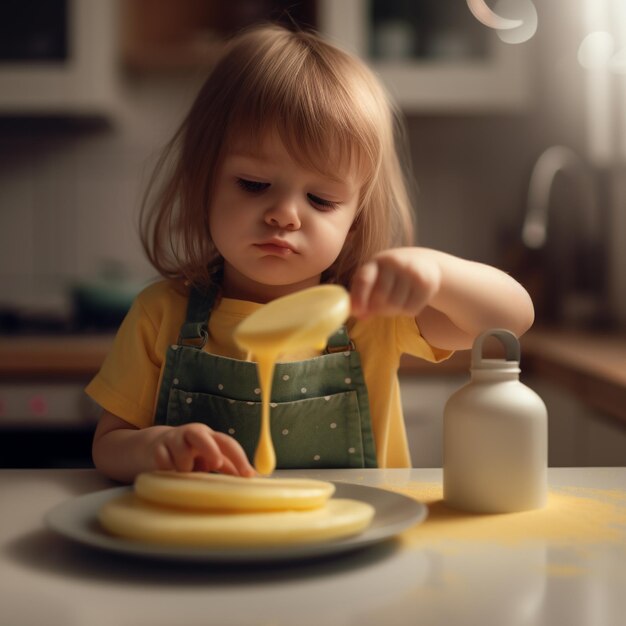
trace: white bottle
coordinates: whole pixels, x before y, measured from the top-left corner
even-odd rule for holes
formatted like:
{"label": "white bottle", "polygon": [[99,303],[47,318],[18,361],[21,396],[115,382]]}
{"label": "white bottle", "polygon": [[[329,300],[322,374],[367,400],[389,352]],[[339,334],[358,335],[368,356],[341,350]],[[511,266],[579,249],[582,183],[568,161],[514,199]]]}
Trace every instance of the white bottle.
{"label": "white bottle", "polygon": [[[505,329],[492,329],[478,336],[473,345],[471,363],[471,381],[454,393],[446,404],[444,412],[443,472],[444,502],[451,507],[479,513],[505,513],[545,507],[547,496],[547,411],[544,403],[536,393],[519,381],[520,345],[514,334]],[[505,348],[505,359],[483,359],[483,344],[490,335],[498,338]]]}

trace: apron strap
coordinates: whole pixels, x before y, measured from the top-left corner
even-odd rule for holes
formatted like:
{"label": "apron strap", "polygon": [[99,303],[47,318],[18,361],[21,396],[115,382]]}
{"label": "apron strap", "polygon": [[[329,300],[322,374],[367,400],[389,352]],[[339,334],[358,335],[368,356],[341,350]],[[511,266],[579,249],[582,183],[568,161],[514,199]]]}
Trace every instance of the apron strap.
{"label": "apron strap", "polygon": [[217,288],[213,285],[209,291],[200,291],[191,285],[190,289],[185,322],[183,324],[180,329],[178,340],[178,345],[189,345],[197,348],[202,349],[208,340],[208,322],[210,311],[212,310],[217,294]]}
{"label": "apron strap", "polygon": [[344,323],[329,339],[326,348],[324,352],[328,354],[339,352],[354,351],[355,347],[353,342],[349,336],[347,327]]}

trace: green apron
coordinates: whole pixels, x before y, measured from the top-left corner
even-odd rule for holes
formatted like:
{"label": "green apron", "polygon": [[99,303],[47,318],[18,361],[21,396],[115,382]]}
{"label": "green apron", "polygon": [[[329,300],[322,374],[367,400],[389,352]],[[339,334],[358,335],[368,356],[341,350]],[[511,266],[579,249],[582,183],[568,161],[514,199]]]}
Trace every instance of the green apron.
{"label": "green apron", "polygon": [[[329,340],[324,354],[304,361],[276,363],[271,394],[270,418],[272,438],[277,458],[277,468],[356,468],[377,466],[367,392],[359,356],[343,325]],[[260,431],[261,401],[256,363],[228,358],[205,352],[203,348],[208,338],[208,321],[217,293],[215,289],[208,293],[191,289],[185,322],[181,328],[178,342],[168,348],[156,409],[155,424],[175,426],[191,422],[205,423],[211,428],[231,435],[241,444],[249,459],[253,459]]]}

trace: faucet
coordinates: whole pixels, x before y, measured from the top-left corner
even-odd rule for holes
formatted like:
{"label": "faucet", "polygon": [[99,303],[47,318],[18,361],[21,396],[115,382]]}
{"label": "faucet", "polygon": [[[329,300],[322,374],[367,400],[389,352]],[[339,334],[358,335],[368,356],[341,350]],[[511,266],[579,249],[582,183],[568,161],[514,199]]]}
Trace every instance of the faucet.
{"label": "faucet", "polygon": [[522,232],[522,240],[527,247],[534,249],[542,248],[546,243],[548,227],[548,212],[552,188],[556,175],[560,172],[568,172],[579,185],[583,213],[581,217],[583,221],[582,227],[591,239],[597,240],[599,230],[597,220],[598,208],[591,175],[584,161],[570,148],[563,146],[556,145],[548,148],[539,156],[533,168],[530,179],[527,201],[527,207]]}
{"label": "faucet", "polygon": [[[555,145],[548,148],[540,155],[535,163],[530,177],[526,208],[521,235],[524,244],[529,250],[542,250],[544,266],[546,298],[550,300],[554,321],[590,321],[599,314],[599,297],[604,285],[604,277],[599,270],[601,258],[599,209],[592,173],[582,158],[574,150],[565,146]],[[557,215],[553,206],[550,210],[554,184],[559,173],[565,174],[576,187],[577,213],[569,216]],[[567,207],[561,202],[562,209]]]}

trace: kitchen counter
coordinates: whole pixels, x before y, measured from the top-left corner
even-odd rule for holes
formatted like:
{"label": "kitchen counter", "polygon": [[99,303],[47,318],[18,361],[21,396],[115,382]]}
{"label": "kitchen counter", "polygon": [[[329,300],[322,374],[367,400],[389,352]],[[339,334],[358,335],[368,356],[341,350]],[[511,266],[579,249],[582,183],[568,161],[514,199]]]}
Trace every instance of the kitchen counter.
{"label": "kitchen counter", "polygon": [[608,415],[617,418],[626,426],[626,335],[609,333],[601,334],[567,330],[557,331],[545,329],[534,329],[522,338],[522,369],[534,375],[558,384],[569,390],[586,404]]}
{"label": "kitchen counter", "polygon": [[169,624],[326,625],[480,624],[486,626],[566,624],[570,626],[619,626],[626,611],[626,468],[549,469],[550,496],[548,508],[540,511],[491,516],[466,515],[448,510],[441,502],[441,470],[341,470],[287,472],[288,476],[304,475],[383,487],[416,497],[429,505],[428,521],[407,530],[394,539],[347,555],[280,565],[234,566],[170,563],[114,555],[80,546],[50,532],[43,526],[42,516],[56,504],[76,496],[113,486],[93,470],[0,470],[0,499],[3,511],[0,531],[2,582],[0,597],[4,624],[90,625],[127,624],[156,626]]}

